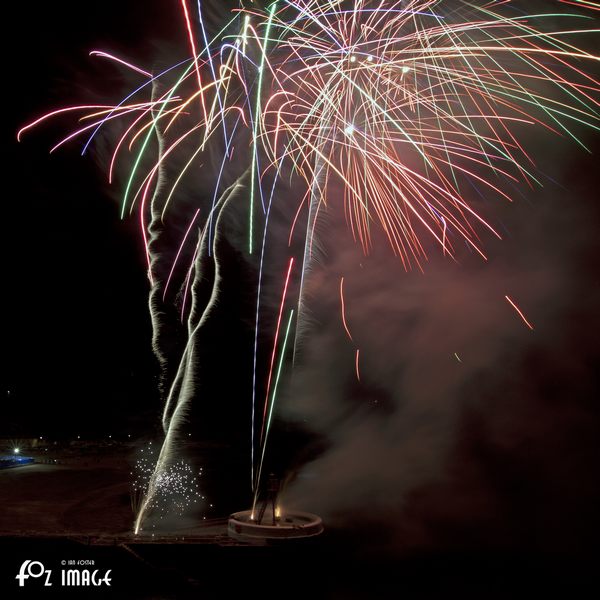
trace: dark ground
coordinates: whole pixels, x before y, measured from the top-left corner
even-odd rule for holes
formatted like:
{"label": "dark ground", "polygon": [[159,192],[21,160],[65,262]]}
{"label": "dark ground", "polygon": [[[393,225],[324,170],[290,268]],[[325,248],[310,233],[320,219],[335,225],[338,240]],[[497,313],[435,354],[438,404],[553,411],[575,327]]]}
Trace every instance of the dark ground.
{"label": "dark ground", "polygon": [[[314,539],[265,547],[237,546],[224,535],[224,522],[204,528],[207,536],[175,540],[172,526],[168,537],[156,542],[149,537],[135,538],[131,535],[132,512],[129,495],[131,456],[106,452],[97,459],[86,458],[69,464],[28,466],[0,471],[0,556],[0,586],[3,598],[121,598],[146,600],[215,599],[253,596],[344,600],[380,598],[432,599],[453,598],[485,600],[524,598],[532,599],[556,597],[575,599],[590,597],[590,589],[600,589],[595,561],[589,549],[578,553],[525,552],[463,546],[469,532],[457,532],[453,546],[429,551],[388,546],[385,525],[370,526],[349,524],[342,530],[327,525],[324,535]],[[112,569],[111,589],[64,588],[60,584],[61,560],[93,560],[95,570]],[[53,572],[53,587],[44,587],[41,579],[28,579],[20,589],[15,578],[24,560],[40,561]],[[188,526],[198,525],[188,518]]]}

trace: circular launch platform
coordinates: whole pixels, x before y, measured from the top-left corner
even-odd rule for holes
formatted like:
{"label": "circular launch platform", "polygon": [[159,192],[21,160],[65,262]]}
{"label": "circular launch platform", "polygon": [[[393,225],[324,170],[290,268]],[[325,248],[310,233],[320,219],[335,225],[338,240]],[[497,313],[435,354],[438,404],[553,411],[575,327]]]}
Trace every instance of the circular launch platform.
{"label": "circular launch platform", "polygon": [[276,540],[309,538],[319,535],[324,529],[321,518],[313,514],[296,511],[292,511],[284,514],[273,523],[260,523],[252,517],[252,511],[248,510],[232,514],[228,521],[228,534],[231,538],[248,543],[265,543]]}

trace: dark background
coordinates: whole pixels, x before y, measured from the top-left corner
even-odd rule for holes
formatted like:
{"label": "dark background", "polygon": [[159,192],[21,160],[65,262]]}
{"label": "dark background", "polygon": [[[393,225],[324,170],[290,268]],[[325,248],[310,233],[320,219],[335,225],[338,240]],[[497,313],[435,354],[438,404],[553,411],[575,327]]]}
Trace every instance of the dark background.
{"label": "dark background", "polygon": [[91,155],[80,157],[81,144],[76,143],[49,156],[48,151],[66,128],[60,120],[27,135],[21,143],[16,143],[16,130],[43,112],[69,104],[113,101],[128,86],[121,73],[106,61],[87,56],[94,48],[123,53],[142,64],[156,52],[157,39],[177,39],[181,26],[179,12],[158,1],[139,3],[111,1],[84,4],[31,2],[10,3],[8,24],[20,32],[4,50],[10,57],[5,74],[7,90],[3,128],[5,167],[3,205],[5,274],[4,279],[3,343],[5,354],[2,377],[3,410],[1,434],[16,436],[121,433],[153,427],[159,410],[156,388],[156,367],[151,352],[143,249],[134,219],[121,221],[118,214],[118,190],[110,190],[104,173]]}

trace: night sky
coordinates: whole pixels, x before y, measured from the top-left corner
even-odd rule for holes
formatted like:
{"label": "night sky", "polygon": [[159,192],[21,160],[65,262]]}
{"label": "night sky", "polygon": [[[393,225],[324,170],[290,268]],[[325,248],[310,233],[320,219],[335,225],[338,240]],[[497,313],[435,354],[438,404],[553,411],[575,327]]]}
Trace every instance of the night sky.
{"label": "night sky", "polygon": [[84,12],[74,12],[72,3],[11,3],[11,21],[24,32],[5,49],[13,58],[9,61],[7,78],[12,89],[4,122],[4,153],[7,159],[4,221],[7,229],[3,238],[7,269],[3,336],[8,357],[3,366],[3,393],[7,407],[2,424],[4,434],[95,435],[108,431],[125,432],[131,427],[143,430],[152,424],[159,407],[155,384],[156,368],[150,349],[150,328],[147,312],[143,249],[133,221],[120,221],[117,202],[118,190],[109,190],[104,174],[91,156],[80,157],[77,145],[48,157],[49,146],[61,132],[61,124],[45,129],[19,145],[15,140],[16,129],[32,117],[68,102],[87,102],[117,95],[127,83],[120,79],[119,72],[88,57],[88,51],[97,47],[124,50],[138,60],[153,51],[151,41],[174,32],[177,24],[159,13],[161,2],[145,2],[141,11],[132,3],[112,2],[88,3]]}
{"label": "night sky", "polygon": [[[598,359],[600,271],[599,137],[591,132],[583,133],[593,155],[562,139],[550,144],[537,132],[528,141],[538,156],[545,188],[516,192],[513,206],[477,206],[505,231],[505,241],[485,240],[490,259],[486,265],[465,250],[459,253],[459,265],[434,257],[423,273],[406,273],[383,248],[364,260],[343,225],[331,225],[309,286],[314,333],[304,344],[305,359],[284,395],[281,419],[308,430],[313,444],[298,460],[319,457],[299,471],[289,501],[310,506],[341,526],[356,515],[375,521],[373,514],[389,516],[396,524],[387,542],[394,547],[401,538],[408,546],[443,547],[461,540],[466,546],[546,549],[587,553],[595,544],[600,496],[598,477],[600,421]],[[111,64],[87,56],[89,49],[119,50],[139,64],[151,65],[157,55],[184,56],[184,23],[176,2],[112,2],[86,3],[85,12],[73,13],[69,3],[11,3],[9,22],[19,28],[20,36],[6,49],[4,147],[6,159],[3,200],[5,275],[3,406],[0,436],[148,433],[157,431],[160,402],[157,390],[158,369],[151,352],[144,256],[136,221],[118,219],[118,189],[110,190],[93,157],[80,158],[76,144],[49,157],[47,151],[62,131],[60,122],[28,134],[19,145],[14,138],[18,127],[47,109],[72,102],[115,101],[128,86]],[[347,276],[348,316],[361,349],[363,376],[359,383],[354,376],[354,351],[340,327],[337,288],[341,275]],[[503,299],[506,293],[517,298],[536,328],[530,332]],[[213,333],[235,335],[230,320],[217,321]],[[221,418],[229,411],[219,403],[212,417]],[[229,307],[226,293],[221,314]]]}

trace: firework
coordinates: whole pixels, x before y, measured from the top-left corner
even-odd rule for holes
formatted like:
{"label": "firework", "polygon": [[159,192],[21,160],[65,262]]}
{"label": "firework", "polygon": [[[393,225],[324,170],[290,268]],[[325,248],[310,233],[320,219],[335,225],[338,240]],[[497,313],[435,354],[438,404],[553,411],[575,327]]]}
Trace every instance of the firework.
{"label": "firework", "polygon": [[492,11],[493,3],[477,6],[465,2],[449,11],[447,2],[417,0],[400,2],[324,2],[299,0],[272,4],[268,16],[278,37],[272,42],[271,61],[272,88],[262,115],[261,140],[271,159],[269,166],[279,170],[283,161],[289,161],[294,171],[304,178],[317,207],[340,200],[330,187],[341,186],[345,215],[356,239],[369,251],[373,227],[378,224],[407,269],[428,256],[423,238],[430,235],[447,254],[453,254],[455,241],[461,238],[483,255],[477,229],[482,227],[498,235],[472,207],[464,190],[471,183],[486,194],[511,199],[500,182],[504,180],[534,182],[533,161],[515,134],[521,125],[542,126],[553,132],[574,137],[573,127],[578,121],[597,128],[598,84],[580,69],[580,60],[598,60],[564,38],[578,25],[576,15],[564,15],[568,31],[546,31],[540,28],[555,15],[515,16]]}
{"label": "firework", "polygon": [[140,508],[142,500],[148,496],[150,487],[153,486],[153,492],[146,510],[152,510],[159,521],[174,514],[182,516],[190,509],[204,504],[205,497],[200,490],[200,478],[202,474],[202,467],[196,473],[191,465],[183,460],[177,460],[164,469],[155,477],[156,458],[151,444],[141,451],[143,455],[136,461],[134,470],[132,474],[132,507],[136,516]]}
{"label": "firework", "polygon": [[[593,70],[600,59],[577,44],[577,35],[598,33],[593,17],[599,4],[562,0],[562,13],[523,14],[515,2],[420,0],[282,0],[264,3],[241,3],[220,31],[209,39],[200,6],[180,0],[192,57],[158,73],[100,51],[93,52],[140,77],[142,83],[116,105],[66,107],[46,114],[20,130],[19,136],[50,118],[81,113],[81,125],[54,147],[84,135],[86,149],[99,130],[119,118],[124,132],[115,145],[108,175],[111,180],[115,163],[128,149],[132,157],[122,202],[123,215],[137,210],[147,253],[155,352],[165,372],[165,442],[144,492],[136,528],[163,489],[175,489],[173,442],[197,389],[194,374],[194,351],[199,332],[214,308],[222,275],[217,252],[223,212],[242,202],[248,209],[247,249],[258,261],[252,391],[252,486],[258,487],[282,369],[292,344],[294,359],[304,310],[304,282],[314,254],[316,224],[324,212],[344,217],[357,243],[368,253],[381,233],[406,269],[422,268],[433,246],[452,259],[463,242],[484,257],[484,236],[500,236],[476,207],[476,197],[510,200],[513,185],[536,185],[535,159],[525,146],[523,133],[528,128],[566,137],[585,147],[578,133],[582,127],[599,129],[599,85]],[[260,348],[259,332],[269,320],[263,318],[263,275],[273,203],[283,204],[291,216],[288,238],[278,251],[289,260],[270,351]],[[181,181],[203,160],[212,165],[210,200],[191,210],[172,261],[166,265],[161,246]],[[186,344],[174,370],[160,340],[172,288],[176,291]],[[210,298],[203,302],[198,292],[208,258],[214,268]],[[304,245],[297,274],[293,274],[292,240],[298,228]],[[258,402],[257,374],[263,364],[268,375],[263,403]],[[347,324],[343,277],[340,282],[341,320],[350,341],[355,343]],[[355,350],[356,377],[360,380],[359,349]],[[532,327],[512,301],[505,296],[528,327]],[[172,163],[179,165],[176,174],[164,175]],[[295,275],[300,280],[297,289],[289,284]]]}
{"label": "firework", "polygon": [[520,308],[519,308],[509,296],[504,296],[507,301],[512,307],[516,312],[525,324],[530,330],[534,330],[533,326],[527,319]]}

